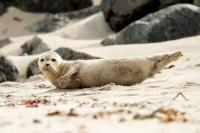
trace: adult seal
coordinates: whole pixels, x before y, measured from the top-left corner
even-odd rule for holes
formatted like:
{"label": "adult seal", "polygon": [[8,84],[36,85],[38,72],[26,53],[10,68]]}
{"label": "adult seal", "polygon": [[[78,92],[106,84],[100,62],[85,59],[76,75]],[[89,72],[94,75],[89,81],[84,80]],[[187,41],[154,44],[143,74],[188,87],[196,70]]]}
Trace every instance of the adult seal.
{"label": "adult seal", "polygon": [[114,83],[118,85],[133,85],[141,82],[157,73],[161,71],[163,67],[170,63],[170,62],[175,61],[183,55],[179,50],[178,52],[155,55],[144,57],[117,58],[115,59],[101,59],[85,60],[67,61],[62,59],[57,53],[53,52],[45,52],[39,57],[38,64],[41,71],[51,82],[54,85],[58,88],[66,89],[79,88],[91,87],[100,86],[111,83]]}

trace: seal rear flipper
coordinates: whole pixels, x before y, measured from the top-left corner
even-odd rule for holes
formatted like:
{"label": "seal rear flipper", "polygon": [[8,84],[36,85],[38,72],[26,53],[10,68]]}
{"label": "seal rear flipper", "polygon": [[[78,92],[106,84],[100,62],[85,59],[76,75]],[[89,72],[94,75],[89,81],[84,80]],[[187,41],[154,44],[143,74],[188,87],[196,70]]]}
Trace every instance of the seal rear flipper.
{"label": "seal rear flipper", "polygon": [[161,71],[163,68],[164,67],[168,64],[172,62],[177,60],[178,59],[182,56],[183,56],[182,52],[180,51],[174,53],[161,55],[153,56],[152,58],[155,62],[154,69],[153,67],[152,75],[153,75]]}

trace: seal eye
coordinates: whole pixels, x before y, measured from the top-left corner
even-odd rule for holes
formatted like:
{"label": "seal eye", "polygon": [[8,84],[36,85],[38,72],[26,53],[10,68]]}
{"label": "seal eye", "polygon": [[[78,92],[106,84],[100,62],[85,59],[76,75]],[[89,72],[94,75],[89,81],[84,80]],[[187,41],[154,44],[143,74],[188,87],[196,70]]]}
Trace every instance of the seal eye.
{"label": "seal eye", "polygon": [[45,60],[43,59],[39,60],[42,62]]}
{"label": "seal eye", "polygon": [[57,59],[52,59],[53,62],[57,61],[55,60]]}

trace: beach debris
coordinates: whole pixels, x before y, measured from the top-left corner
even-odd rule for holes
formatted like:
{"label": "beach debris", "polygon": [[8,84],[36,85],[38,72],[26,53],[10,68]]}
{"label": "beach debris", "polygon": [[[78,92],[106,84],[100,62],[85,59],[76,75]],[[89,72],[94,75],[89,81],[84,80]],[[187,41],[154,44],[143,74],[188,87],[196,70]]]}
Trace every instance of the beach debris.
{"label": "beach debris", "polygon": [[27,106],[25,107],[38,107],[38,104],[46,104],[50,103],[50,100],[44,99],[25,99],[27,100],[22,100],[22,104],[25,105]]}
{"label": "beach debris", "polygon": [[27,100],[22,100],[22,103],[26,105],[26,107],[38,107],[38,105],[40,101],[36,99],[35,100],[29,99]]}
{"label": "beach debris", "polygon": [[33,119],[33,123],[40,124],[42,122],[38,119]]}
{"label": "beach debris", "polygon": [[47,113],[47,116],[65,116],[66,113],[63,111],[55,111]]}
{"label": "beach debris", "polygon": [[47,116],[62,116],[60,117],[67,116],[74,117],[81,116],[74,110],[76,109],[71,109],[67,112],[61,111],[56,110],[58,111],[55,111],[47,113]]}
{"label": "beach debris", "polygon": [[186,122],[189,120],[186,117],[184,112],[180,112],[176,110],[172,109],[164,108],[159,108],[157,109],[151,113],[149,114],[136,114],[134,117],[134,119],[141,120],[152,119],[154,118],[159,119],[160,122],[165,123],[177,121],[180,122]]}
{"label": "beach debris", "polygon": [[[112,119],[113,116],[114,118],[114,115],[119,114],[127,113],[124,111],[126,110],[118,109],[120,110],[108,111],[102,112],[98,112],[94,114],[93,115],[93,119]],[[121,117],[119,121],[121,121],[122,118]],[[124,117],[123,119],[125,119]]]}
{"label": "beach debris", "polygon": [[182,96],[184,100],[188,101],[188,100],[183,93],[184,92],[180,92],[171,100],[175,100],[180,96]]}
{"label": "beach debris", "polygon": [[175,67],[175,65],[171,65],[166,68],[166,69],[170,69]]}
{"label": "beach debris", "polygon": [[13,20],[20,22],[22,21],[22,19],[18,17],[13,17]]}
{"label": "beach debris", "polygon": [[67,112],[67,116],[71,116],[76,117],[80,115],[74,110],[76,109],[70,109],[68,113]]}

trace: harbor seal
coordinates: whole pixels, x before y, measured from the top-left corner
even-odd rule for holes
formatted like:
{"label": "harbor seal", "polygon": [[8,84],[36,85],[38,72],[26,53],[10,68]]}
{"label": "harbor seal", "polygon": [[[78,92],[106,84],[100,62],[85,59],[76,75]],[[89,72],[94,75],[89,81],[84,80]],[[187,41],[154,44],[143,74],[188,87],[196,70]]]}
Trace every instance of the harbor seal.
{"label": "harbor seal", "polygon": [[38,64],[41,71],[45,76],[45,77],[49,79],[52,84],[58,88],[66,89],[79,88],[91,87],[100,86],[111,83],[114,83],[118,85],[133,85],[141,82],[157,73],[161,71],[163,67],[182,56],[182,54],[179,50],[179,52],[170,53],[166,54],[156,55],[145,57],[133,57],[127,58],[105,59],[79,60],[71,61],[67,61],[62,59],[57,53],[53,52],[45,52],[39,57]]}

